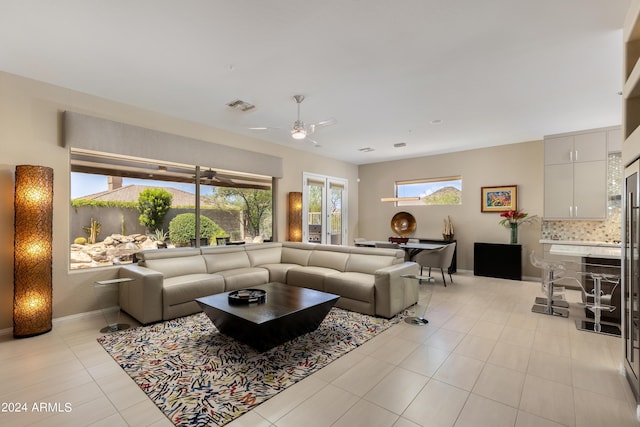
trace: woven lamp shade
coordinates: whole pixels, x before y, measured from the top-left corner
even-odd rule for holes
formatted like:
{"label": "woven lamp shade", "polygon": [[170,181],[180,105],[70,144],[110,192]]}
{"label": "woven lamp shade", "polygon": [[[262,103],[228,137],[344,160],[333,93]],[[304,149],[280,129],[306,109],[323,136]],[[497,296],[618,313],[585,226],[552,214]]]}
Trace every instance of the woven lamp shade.
{"label": "woven lamp shade", "polygon": [[52,329],[52,221],[53,199],[53,170],[49,167],[20,165],[16,167],[14,206],[15,219],[14,250],[14,277],[13,336],[19,338],[28,337],[48,332]]}
{"label": "woven lamp shade", "polygon": [[289,216],[288,214],[289,224],[288,230],[289,234],[289,241],[296,242],[302,242],[302,192],[290,192],[289,195]]}

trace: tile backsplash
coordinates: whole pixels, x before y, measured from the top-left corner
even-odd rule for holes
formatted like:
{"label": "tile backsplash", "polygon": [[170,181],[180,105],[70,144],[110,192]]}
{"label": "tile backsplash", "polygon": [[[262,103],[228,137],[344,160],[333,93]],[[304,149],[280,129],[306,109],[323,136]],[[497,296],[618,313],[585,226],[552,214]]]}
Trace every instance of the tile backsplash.
{"label": "tile backsplash", "polygon": [[621,197],[623,190],[623,169],[621,153],[610,153],[608,157],[608,206],[607,219],[603,221],[561,220],[542,220],[541,239],[552,239],[565,240],[588,241],[619,242],[621,239],[621,216],[622,212]]}

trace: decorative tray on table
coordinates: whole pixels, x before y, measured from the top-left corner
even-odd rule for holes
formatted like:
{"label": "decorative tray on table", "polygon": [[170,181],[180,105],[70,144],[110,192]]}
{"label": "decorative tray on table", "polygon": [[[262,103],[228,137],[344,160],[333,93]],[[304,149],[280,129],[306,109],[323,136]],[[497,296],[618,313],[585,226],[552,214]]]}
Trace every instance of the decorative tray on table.
{"label": "decorative tray on table", "polygon": [[228,298],[228,302],[231,304],[240,304],[263,303],[266,301],[266,291],[259,289],[241,289],[229,293]]}

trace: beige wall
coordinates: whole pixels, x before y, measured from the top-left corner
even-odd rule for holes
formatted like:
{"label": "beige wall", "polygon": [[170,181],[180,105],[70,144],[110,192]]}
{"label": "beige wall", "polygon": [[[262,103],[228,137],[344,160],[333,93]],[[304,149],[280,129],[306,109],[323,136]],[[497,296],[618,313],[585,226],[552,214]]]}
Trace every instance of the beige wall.
{"label": "beige wall", "polygon": [[[416,218],[417,228],[414,237],[442,239],[443,219],[450,215],[455,228],[455,237],[458,242],[458,269],[473,270],[473,242],[509,243],[509,230],[498,224],[500,218],[498,213],[480,213],[480,195],[482,186],[518,185],[518,207],[533,215],[543,216],[543,184],[544,180],[543,157],[544,151],[543,140],[496,147],[397,161],[359,166],[359,213],[357,234],[368,239],[385,240],[393,234],[389,224],[394,214],[406,210]],[[380,198],[394,196],[394,181],[400,180],[444,177],[462,175],[462,204],[455,206],[412,206],[396,207],[394,203],[381,203]],[[523,253],[528,254],[532,249],[541,254],[540,236],[541,222],[520,227],[519,243],[523,244]],[[525,276],[537,277],[540,273],[524,258],[522,271]]]}
{"label": "beige wall", "polygon": [[[72,272],[68,271],[69,223],[69,167],[68,150],[61,144],[61,111],[68,110],[171,133],[278,156],[284,159],[284,178],[279,181],[277,195],[277,241],[286,239],[286,224],[287,192],[302,190],[302,172],[310,172],[348,179],[350,201],[348,207],[350,230],[354,230],[358,215],[358,203],[357,166],[280,145],[265,142],[137,108],[0,72],[0,198],[1,204],[0,217],[0,330],[12,327],[13,269],[13,176],[16,164],[28,164],[48,166],[54,168],[54,199],[53,308],[54,318],[90,311],[96,309],[92,285],[95,280],[102,280],[116,277],[117,267]],[[349,242],[355,235],[349,232]]]}
{"label": "beige wall", "polygon": [[[349,181],[349,243],[358,235],[373,239],[387,239],[391,234],[389,223],[393,214],[401,210],[410,211],[419,222],[415,236],[437,238],[441,236],[442,219],[450,214],[453,220],[459,245],[458,264],[460,269],[473,270],[473,241],[508,243],[508,231],[497,224],[499,215],[480,213],[480,186],[517,184],[519,188],[519,206],[532,214],[542,215],[543,191],[543,145],[541,141],[399,161],[357,166],[288,147],[234,134],[217,129],[0,72],[0,231],[0,330],[12,327],[13,265],[13,175],[16,164],[30,164],[48,166],[54,168],[54,253],[53,274],[54,318],[96,310],[92,282],[116,277],[116,268],[68,272],[69,161],[67,148],[62,145],[61,111],[69,110],[157,130],[278,156],[284,159],[284,178],[278,183],[277,226],[276,240],[286,240],[286,222],[287,192],[301,190],[303,172],[307,172],[345,178]],[[380,203],[380,197],[392,196],[394,180],[463,175],[463,204],[459,206],[442,206],[397,208],[391,203]],[[536,225],[521,228],[520,239],[527,251],[534,249],[539,252],[540,226]],[[534,276],[539,274],[525,262],[525,275]]]}

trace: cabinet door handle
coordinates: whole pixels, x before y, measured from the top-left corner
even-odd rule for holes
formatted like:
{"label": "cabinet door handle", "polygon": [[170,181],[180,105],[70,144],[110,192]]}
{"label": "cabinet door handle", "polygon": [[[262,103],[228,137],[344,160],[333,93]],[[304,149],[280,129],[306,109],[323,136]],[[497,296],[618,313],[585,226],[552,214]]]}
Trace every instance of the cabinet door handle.
{"label": "cabinet door handle", "polygon": [[579,151],[575,150],[575,160],[577,163],[578,159],[578,152]]}
{"label": "cabinet door handle", "polygon": [[573,206],[569,206],[569,216],[572,217],[573,215]]}
{"label": "cabinet door handle", "polygon": [[570,162],[573,162],[573,152],[571,149],[569,153],[570,155]]}
{"label": "cabinet door handle", "polygon": [[577,218],[578,214],[578,208],[576,205],[574,211],[575,209],[575,215]]}

